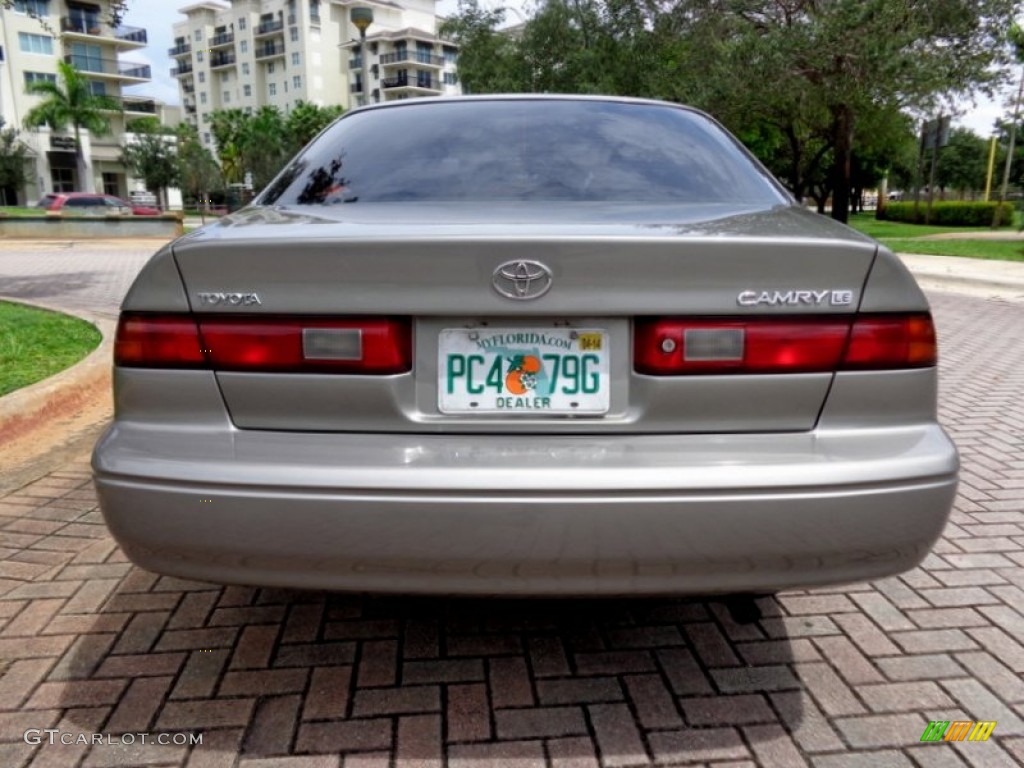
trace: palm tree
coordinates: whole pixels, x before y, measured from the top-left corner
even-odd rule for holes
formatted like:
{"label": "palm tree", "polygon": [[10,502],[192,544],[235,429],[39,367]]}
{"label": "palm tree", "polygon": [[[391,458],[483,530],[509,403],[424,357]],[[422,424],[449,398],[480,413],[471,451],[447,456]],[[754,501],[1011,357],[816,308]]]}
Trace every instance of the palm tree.
{"label": "palm tree", "polygon": [[121,111],[121,107],[117,100],[109,96],[93,93],[90,81],[71,64],[64,62],[57,62],[61,82],[37,81],[28,84],[27,93],[43,96],[44,100],[29,111],[23,121],[24,127],[35,128],[46,125],[53,130],[63,130],[69,125],[73,128],[75,141],[79,185],[87,192],[95,191],[94,181],[88,168],[81,144],[81,129],[88,129],[92,135],[101,136],[110,132],[110,123],[103,110]]}

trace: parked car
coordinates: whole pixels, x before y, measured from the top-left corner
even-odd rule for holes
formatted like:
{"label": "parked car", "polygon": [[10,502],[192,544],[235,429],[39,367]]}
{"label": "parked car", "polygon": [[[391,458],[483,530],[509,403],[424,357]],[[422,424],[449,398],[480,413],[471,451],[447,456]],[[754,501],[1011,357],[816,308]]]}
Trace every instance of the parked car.
{"label": "parked car", "polygon": [[928,302],[903,264],[879,243],[801,207],[733,137],[707,115],[678,105],[620,98],[522,95],[395,101],[348,112],[294,159],[250,206],[163,247],[141,272],[123,303],[115,346],[115,418],[93,453],[95,482],[106,523],[132,562],[155,572],[218,582],[367,591],[511,594],[754,593],[883,577],[912,568],[924,558],[946,524],[957,485],[959,456],[936,419],[936,339]]}
{"label": "parked car", "polygon": [[119,213],[125,215],[157,215],[162,212],[158,208],[136,204],[115,196],[95,193],[73,192],[69,193],[48,193],[37,203],[37,207],[52,211],[68,210],[82,212],[100,212]]}

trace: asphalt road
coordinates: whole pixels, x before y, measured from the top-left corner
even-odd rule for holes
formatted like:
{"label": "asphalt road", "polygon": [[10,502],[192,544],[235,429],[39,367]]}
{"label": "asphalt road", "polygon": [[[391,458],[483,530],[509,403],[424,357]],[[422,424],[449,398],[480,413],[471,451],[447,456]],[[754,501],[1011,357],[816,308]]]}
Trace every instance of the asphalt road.
{"label": "asphalt road", "polygon": [[[0,765],[134,765],[282,767],[527,766],[577,767],[657,765],[867,767],[962,766],[993,768],[1024,765],[1024,338],[1022,305],[932,292],[941,345],[941,416],[962,451],[965,471],[954,514],[939,544],[920,567],[898,578],[761,599],[764,616],[757,624],[737,625],[719,602],[702,600],[503,601],[378,598],[210,585],[158,577],[130,566],[108,536],[96,507],[84,454],[0,500]],[[14,253],[0,246],[0,293],[111,314],[148,250],[75,249]],[[997,721],[986,743],[922,743],[919,738],[933,720]],[[30,743],[23,736],[27,728],[56,728],[60,734],[115,734],[99,744]],[[118,734],[202,734],[202,745],[120,744]]]}

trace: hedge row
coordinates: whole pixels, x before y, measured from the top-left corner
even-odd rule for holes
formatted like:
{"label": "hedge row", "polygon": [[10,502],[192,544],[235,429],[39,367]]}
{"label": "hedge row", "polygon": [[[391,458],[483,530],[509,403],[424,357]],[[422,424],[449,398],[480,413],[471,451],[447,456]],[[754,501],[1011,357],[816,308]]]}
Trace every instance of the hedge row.
{"label": "hedge row", "polygon": [[[933,225],[978,227],[991,226],[999,203],[995,202],[941,201],[933,203],[929,223]],[[891,202],[885,205],[880,218],[891,221],[919,224],[924,223],[928,205],[923,199],[918,207],[914,202]],[[1010,203],[1002,203],[1000,220],[1004,225],[1013,222],[1014,206]]]}

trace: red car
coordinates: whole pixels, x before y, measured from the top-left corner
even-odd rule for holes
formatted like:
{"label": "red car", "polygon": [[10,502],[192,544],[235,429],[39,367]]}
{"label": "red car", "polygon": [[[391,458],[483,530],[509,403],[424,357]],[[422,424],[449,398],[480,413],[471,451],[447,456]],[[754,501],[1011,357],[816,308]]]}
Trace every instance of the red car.
{"label": "red car", "polygon": [[96,193],[73,192],[69,193],[52,193],[45,195],[36,206],[51,211],[59,211],[65,209],[76,211],[83,209],[104,209],[111,213],[130,213],[136,215],[159,215],[161,211],[154,207],[137,205],[118,197]]}

